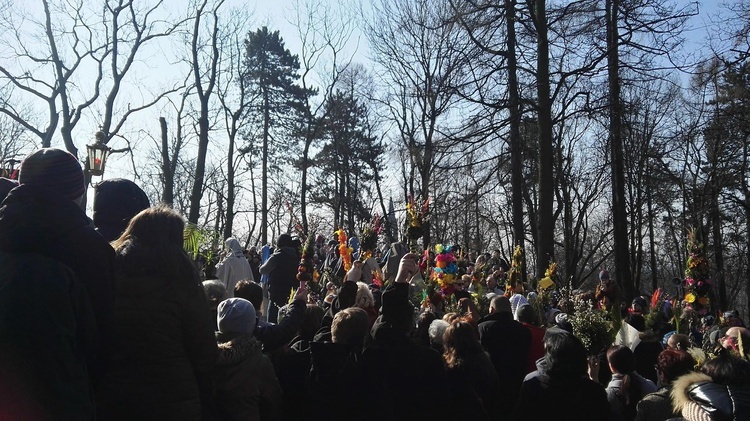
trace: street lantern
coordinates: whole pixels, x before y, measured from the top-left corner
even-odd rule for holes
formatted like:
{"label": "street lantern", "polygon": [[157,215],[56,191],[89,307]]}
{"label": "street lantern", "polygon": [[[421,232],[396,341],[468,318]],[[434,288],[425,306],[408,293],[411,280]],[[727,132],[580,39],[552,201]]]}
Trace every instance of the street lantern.
{"label": "street lantern", "polygon": [[102,176],[104,172],[107,159],[112,150],[105,144],[106,137],[105,132],[100,131],[95,134],[96,141],[95,143],[87,146],[89,166],[89,171],[92,176]]}
{"label": "street lantern", "polygon": [[17,180],[18,178],[18,169],[16,169],[16,164],[18,164],[22,161],[10,158],[12,159],[6,159],[3,163],[2,168],[0,168],[0,177],[2,177]]}

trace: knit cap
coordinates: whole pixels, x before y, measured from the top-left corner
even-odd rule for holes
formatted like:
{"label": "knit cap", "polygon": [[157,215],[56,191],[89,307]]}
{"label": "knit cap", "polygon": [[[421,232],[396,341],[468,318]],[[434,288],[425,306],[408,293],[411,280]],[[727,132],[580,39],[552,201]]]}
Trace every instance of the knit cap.
{"label": "knit cap", "polygon": [[252,334],[256,323],[256,312],[254,306],[249,301],[242,298],[230,298],[219,303],[217,310],[217,323],[219,331],[225,334],[227,333]]}
{"label": "knit cap", "polygon": [[55,148],[43,148],[32,153],[25,158],[20,166],[19,179],[20,184],[43,186],[60,194],[72,200],[77,200],[84,195],[85,189],[83,172],[79,162],[76,157],[66,151]]}

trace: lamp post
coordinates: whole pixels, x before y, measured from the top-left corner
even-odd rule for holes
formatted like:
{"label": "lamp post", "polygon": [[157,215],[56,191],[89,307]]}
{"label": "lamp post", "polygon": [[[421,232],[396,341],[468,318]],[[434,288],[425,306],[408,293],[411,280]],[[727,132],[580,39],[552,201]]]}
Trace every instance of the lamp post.
{"label": "lamp post", "polygon": [[0,169],[0,177],[2,177],[17,180],[18,178],[18,170],[15,166],[22,161],[10,158],[3,161],[3,165]]}
{"label": "lamp post", "polygon": [[112,149],[107,146],[105,142],[106,138],[106,134],[99,130],[95,135],[96,143],[87,146],[89,169],[91,176],[102,176],[104,172],[106,161],[112,150]]}

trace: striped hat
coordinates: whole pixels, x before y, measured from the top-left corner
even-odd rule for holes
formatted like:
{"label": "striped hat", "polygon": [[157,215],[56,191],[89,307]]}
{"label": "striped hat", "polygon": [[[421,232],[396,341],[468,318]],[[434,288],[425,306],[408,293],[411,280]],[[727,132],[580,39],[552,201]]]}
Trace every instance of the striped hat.
{"label": "striped hat", "polygon": [[47,187],[72,200],[78,200],[85,192],[84,178],[82,169],[77,159],[71,154],[66,151],[55,148],[44,148],[34,152],[26,157],[21,164],[18,182],[22,185],[27,184]]}

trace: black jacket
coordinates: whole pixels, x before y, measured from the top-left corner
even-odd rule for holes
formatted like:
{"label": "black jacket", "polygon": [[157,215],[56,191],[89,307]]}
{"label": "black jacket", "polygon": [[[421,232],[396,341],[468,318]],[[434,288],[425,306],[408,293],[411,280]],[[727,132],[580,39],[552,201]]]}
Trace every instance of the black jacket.
{"label": "black jacket", "polygon": [[275,251],[267,261],[260,268],[260,273],[268,276],[269,300],[280,307],[286,303],[293,288],[296,282],[296,277],[298,266],[300,259],[295,249],[291,247],[282,247]]}
{"label": "black jacket", "polygon": [[507,397],[509,401],[515,401],[526,373],[528,353],[531,345],[531,332],[520,323],[514,320],[511,313],[493,313],[481,319],[478,324],[479,328],[480,342],[489,354],[499,379],[500,395]]}
{"label": "black jacket", "polygon": [[[436,351],[421,346],[412,341],[408,335],[409,327],[413,326],[414,310],[408,298],[408,283],[392,283],[383,291],[381,313],[371,330],[372,341],[364,352],[363,358],[377,367],[373,371],[382,374],[388,392],[392,394],[393,404],[399,419],[426,419],[439,420],[449,418],[450,413],[444,409],[452,406],[452,397],[447,393],[448,387],[442,357]],[[430,404],[438,397],[440,404]]]}
{"label": "black jacket", "polygon": [[173,277],[138,274],[138,269],[149,265],[131,261],[131,266],[123,266],[118,269],[116,285],[118,297],[114,327],[116,341],[111,364],[97,393],[97,412],[105,419],[200,419],[203,393],[209,388],[210,374],[217,357],[217,348],[211,315],[206,298],[194,268],[185,255],[185,266]]}
{"label": "black jacket", "polygon": [[112,339],[111,334],[114,306],[114,251],[102,236],[96,233],[84,211],[74,202],[52,191],[39,186],[21,185],[11,191],[0,207],[0,250],[12,253],[37,253],[63,263],[70,267],[86,288],[93,309],[100,340],[100,357],[98,363],[90,368],[96,380],[104,365]]}
{"label": "black jacket", "polygon": [[96,326],[88,297],[82,284],[68,267],[55,260],[36,254],[13,254],[0,252],[0,340],[0,418],[46,420],[60,419],[81,420],[94,419],[94,409],[87,370],[96,347]]}

